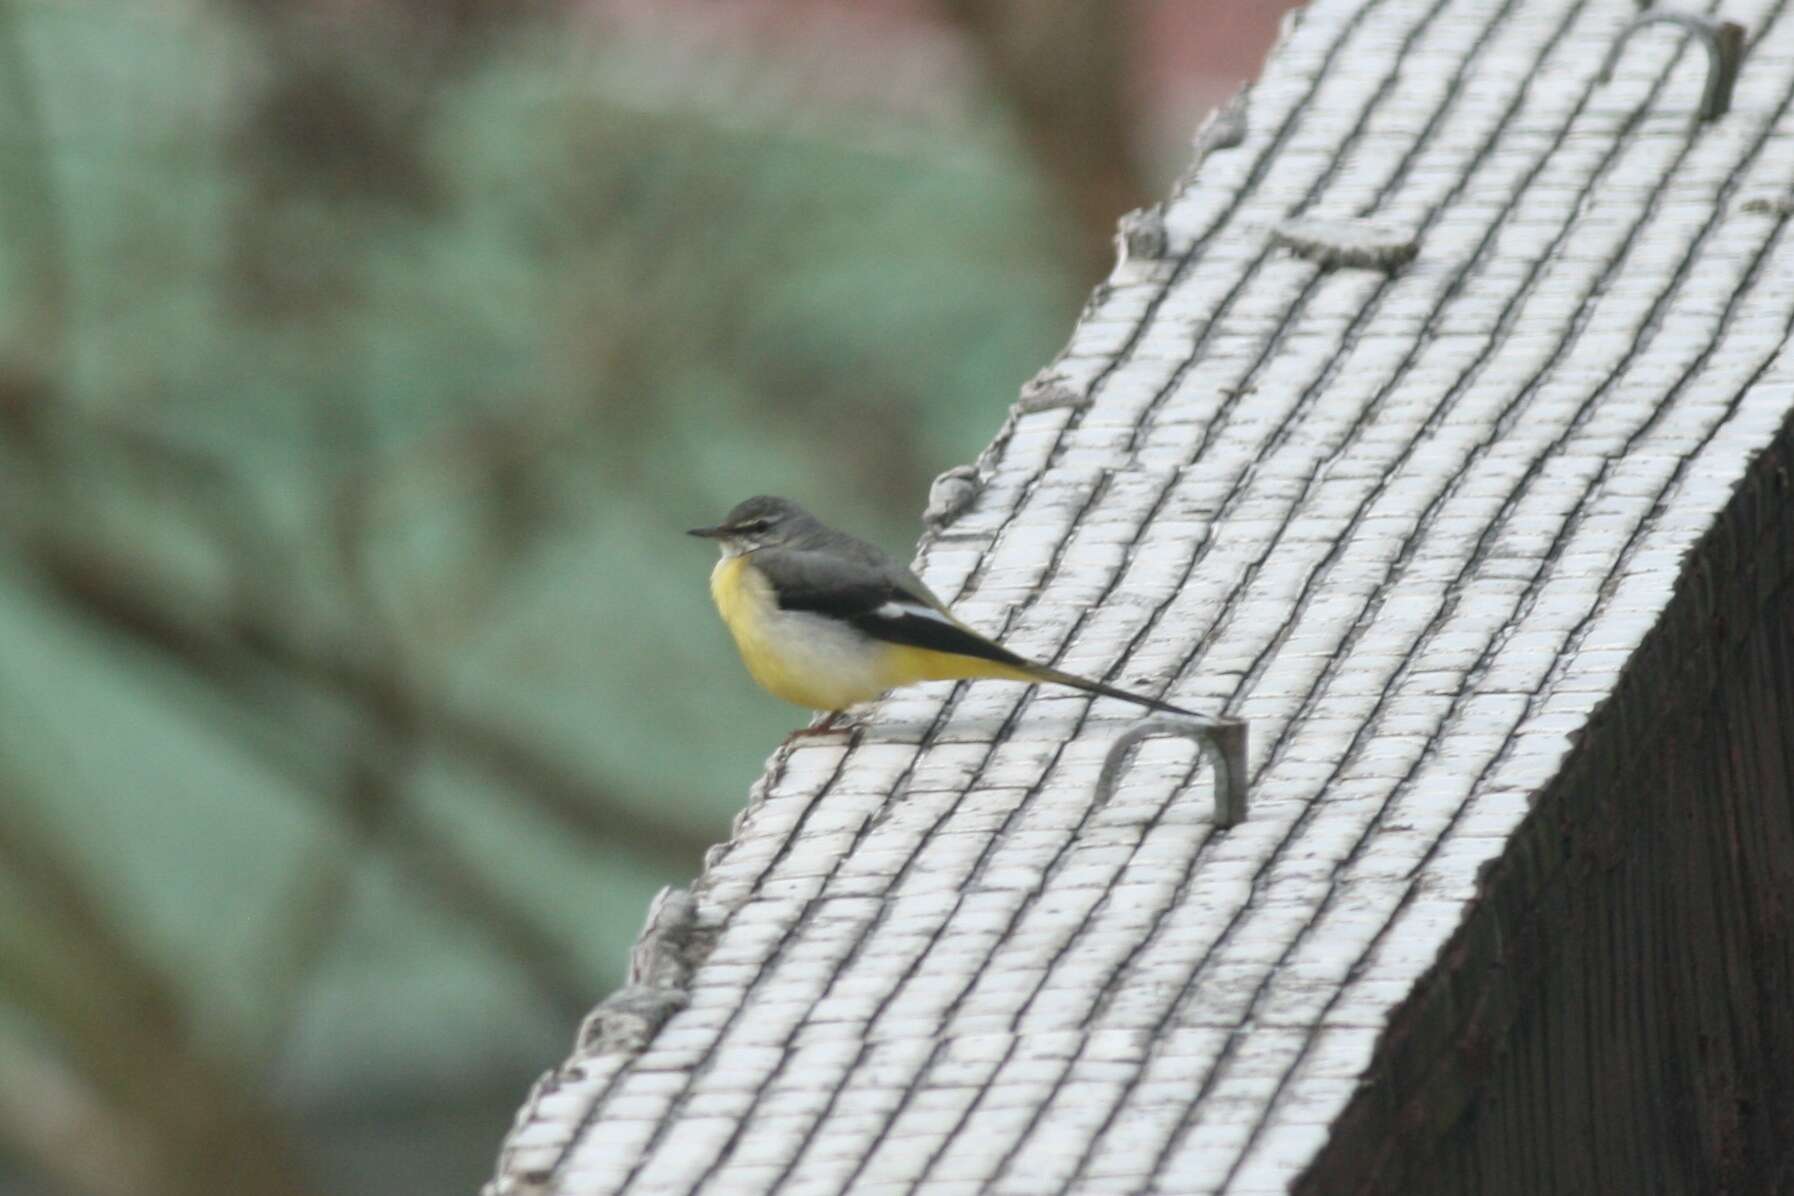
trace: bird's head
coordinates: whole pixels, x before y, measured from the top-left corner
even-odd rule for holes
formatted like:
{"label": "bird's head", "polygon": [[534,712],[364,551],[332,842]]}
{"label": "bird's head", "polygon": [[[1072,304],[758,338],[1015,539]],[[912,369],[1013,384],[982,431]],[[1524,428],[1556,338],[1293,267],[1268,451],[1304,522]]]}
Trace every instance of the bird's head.
{"label": "bird's head", "polygon": [[714,526],[691,529],[687,534],[716,541],[724,556],[733,556],[787,543],[804,534],[819,528],[820,524],[801,507],[787,499],[771,496],[755,496],[736,505],[720,523]]}

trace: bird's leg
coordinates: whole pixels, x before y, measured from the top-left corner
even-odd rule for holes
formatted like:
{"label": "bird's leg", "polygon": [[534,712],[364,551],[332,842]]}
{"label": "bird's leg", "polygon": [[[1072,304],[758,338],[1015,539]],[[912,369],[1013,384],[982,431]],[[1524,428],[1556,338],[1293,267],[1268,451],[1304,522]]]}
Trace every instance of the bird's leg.
{"label": "bird's leg", "polygon": [[794,730],[786,738],[785,743],[788,744],[802,737],[826,734],[834,730],[836,722],[843,716],[844,711],[837,710],[828,712],[826,716],[821,722],[814,725]]}

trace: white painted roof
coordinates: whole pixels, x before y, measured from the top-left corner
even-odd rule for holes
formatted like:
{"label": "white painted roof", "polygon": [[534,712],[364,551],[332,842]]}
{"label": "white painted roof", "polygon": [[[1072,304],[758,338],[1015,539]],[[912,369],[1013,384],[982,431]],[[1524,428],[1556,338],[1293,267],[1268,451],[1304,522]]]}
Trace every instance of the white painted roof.
{"label": "white painted roof", "polygon": [[[1610,84],[1594,78],[1632,5],[1561,0],[1316,0],[1246,97],[1244,143],[1212,151],[1164,209],[1165,257],[1135,222],[1127,258],[1092,303],[1028,413],[1013,412],[978,465],[981,488],[921,549],[923,575],[969,622],[1061,667],[1252,720],[1253,808],[1243,825],[1219,832],[1191,743],[1149,741],[1107,805],[1093,798],[1105,749],[1138,715],[1119,703],[999,683],[906,690],[874,706],[853,748],[810,741],[774,759],[735,830],[689,893],[671,893],[638,954],[637,983],[595,1014],[572,1058],[533,1093],[504,1151],[495,1192],[576,1194],[1281,1192],[1325,1142],[1393,1015],[1477,898],[1479,868],[1497,855],[1671,596],[1682,560],[1793,408],[1794,12],[1755,0],[1727,4],[1751,42],[1728,116],[1695,127],[1704,56],[1676,30],[1656,26],[1633,37]],[[1418,250],[1392,271],[1311,261],[1290,238],[1356,235],[1319,222],[1363,220],[1366,244]]]}

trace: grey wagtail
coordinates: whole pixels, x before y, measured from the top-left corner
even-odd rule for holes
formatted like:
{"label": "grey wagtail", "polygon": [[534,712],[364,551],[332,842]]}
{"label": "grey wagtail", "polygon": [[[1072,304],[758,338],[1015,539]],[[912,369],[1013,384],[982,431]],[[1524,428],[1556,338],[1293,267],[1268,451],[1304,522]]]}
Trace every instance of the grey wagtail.
{"label": "grey wagtail", "polygon": [[752,678],[774,696],[830,715],[811,731],[827,730],[846,708],[903,685],[925,681],[985,678],[1054,683],[1157,710],[1193,716],[1191,711],[1027,660],[967,627],[908,569],[871,544],[828,527],[790,500],[760,495],[738,504],[718,526],[692,529],[688,534],[717,541],[722,555],[710,578],[711,593]]}

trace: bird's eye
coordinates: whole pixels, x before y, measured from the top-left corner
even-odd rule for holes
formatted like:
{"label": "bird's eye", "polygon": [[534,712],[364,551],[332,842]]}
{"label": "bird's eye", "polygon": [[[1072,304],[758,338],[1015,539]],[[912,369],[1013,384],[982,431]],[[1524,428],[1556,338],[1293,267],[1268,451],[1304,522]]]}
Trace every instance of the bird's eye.
{"label": "bird's eye", "polygon": [[763,518],[759,518],[737,525],[737,531],[748,534],[758,534],[766,531],[770,526],[770,520]]}

